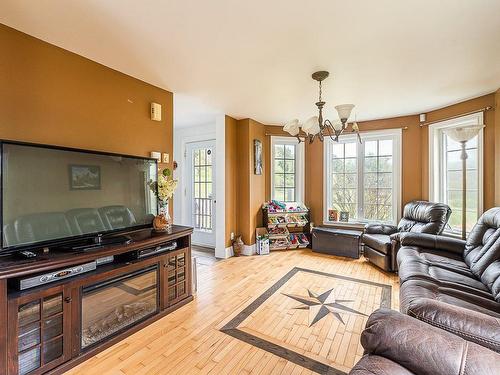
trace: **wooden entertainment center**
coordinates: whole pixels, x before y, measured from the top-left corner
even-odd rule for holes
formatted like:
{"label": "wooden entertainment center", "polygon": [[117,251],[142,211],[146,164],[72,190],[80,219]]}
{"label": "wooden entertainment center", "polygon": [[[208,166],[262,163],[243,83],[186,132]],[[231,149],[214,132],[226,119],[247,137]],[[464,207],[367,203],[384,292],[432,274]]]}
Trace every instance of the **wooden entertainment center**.
{"label": "wooden entertainment center", "polygon": [[[94,251],[75,253],[49,250],[33,259],[24,260],[11,256],[0,257],[0,374],[25,374],[62,373],[171,312],[192,300],[191,261],[191,240],[192,228],[174,225],[168,233],[156,233],[148,228],[127,233],[132,239],[131,244],[110,246]],[[21,291],[14,287],[18,279],[65,269],[93,262],[106,256],[114,256],[113,262],[96,266],[95,270]],[[128,256],[135,251],[155,248],[176,240],[177,248],[138,259]]]}

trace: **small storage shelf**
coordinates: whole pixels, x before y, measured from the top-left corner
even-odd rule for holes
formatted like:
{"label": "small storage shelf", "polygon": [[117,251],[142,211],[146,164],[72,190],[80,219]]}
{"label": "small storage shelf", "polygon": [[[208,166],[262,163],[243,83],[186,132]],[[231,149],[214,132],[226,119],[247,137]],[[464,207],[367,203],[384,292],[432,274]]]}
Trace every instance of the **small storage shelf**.
{"label": "small storage shelf", "polygon": [[271,251],[276,250],[288,250],[304,248],[310,246],[310,239],[308,235],[310,228],[309,210],[301,204],[297,203],[287,203],[272,201],[264,204],[262,208],[263,216],[263,226],[267,233],[270,243],[269,247]]}

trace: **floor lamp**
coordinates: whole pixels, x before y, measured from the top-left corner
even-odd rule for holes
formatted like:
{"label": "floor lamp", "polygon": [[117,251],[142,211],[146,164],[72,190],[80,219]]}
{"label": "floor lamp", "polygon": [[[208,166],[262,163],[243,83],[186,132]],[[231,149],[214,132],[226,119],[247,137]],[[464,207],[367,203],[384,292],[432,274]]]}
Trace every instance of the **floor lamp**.
{"label": "floor lamp", "polygon": [[445,128],[444,133],[454,141],[461,143],[462,177],[462,239],[466,240],[466,171],[466,161],[468,157],[466,150],[466,143],[477,135],[484,126],[485,125],[477,125],[473,126],[461,127],[446,129]]}

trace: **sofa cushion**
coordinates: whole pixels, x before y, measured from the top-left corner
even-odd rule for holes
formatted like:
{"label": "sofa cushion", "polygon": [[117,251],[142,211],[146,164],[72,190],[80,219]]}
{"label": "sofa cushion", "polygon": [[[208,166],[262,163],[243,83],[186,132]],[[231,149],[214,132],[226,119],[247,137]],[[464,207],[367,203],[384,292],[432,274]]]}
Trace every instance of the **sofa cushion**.
{"label": "sofa cushion", "polygon": [[97,209],[91,208],[80,208],[67,211],[66,215],[74,233],[78,233],[80,234],[104,232],[111,229],[111,228],[106,227]]}
{"label": "sofa cushion", "polygon": [[402,218],[398,224],[398,231],[403,232],[412,232],[436,234],[441,234],[448,220],[452,210],[446,204],[440,203],[436,203],[425,201],[414,201],[405,205]]}
{"label": "sofa cushion", "polygon": [[15,232],[20,244],[30,243],[40,241],[50,240],[68,237],[75,235],[72,231],[68,221],[64,213],[58,212],[51,212],[47,213],[42,213],[27,215],[17,218],[14,224]]}
{"label": "sofa cushion", "polygon": [[480,278],[483,272],[488,268],[490,264],[494,262],[500,258],[500,208],[492,208],[484,213],[479,219],[468,236],[464,252],[464,259],[467,264],[475,275]]}
{"label": "sofa cushion", "polygon": [[417,279],[413,279],[407,281],[401,285],[400,294],[400,311],[407,313],[408,308],[413,301],[419,298],[426,298],[439,301],[495,317],[500,319],[500,304],[491,297],[493,296],[482,293],[469,292],[456,285],[444,285],[427,280]]}
{"label": "sofa cushion", "polygon": [[120,229],[132,226],[137,224],[136,220],[133,214],[127,207],[123,206],[107,206],[98,209],[105,226],[112,229]]}
{"label": "sofa cushion", "polygon": [[489,289],[492,293],[493,297],[500,303],[500,260],[496,260],[488,266],[481,276],[481,280]]}
{"label": "sofa cushion", "polygon": [[390,254],[392,244],[391,243],[391,239],[389,235],[381,234],[363,234],[363,241],[364,245],[383,253],[384,254]]}

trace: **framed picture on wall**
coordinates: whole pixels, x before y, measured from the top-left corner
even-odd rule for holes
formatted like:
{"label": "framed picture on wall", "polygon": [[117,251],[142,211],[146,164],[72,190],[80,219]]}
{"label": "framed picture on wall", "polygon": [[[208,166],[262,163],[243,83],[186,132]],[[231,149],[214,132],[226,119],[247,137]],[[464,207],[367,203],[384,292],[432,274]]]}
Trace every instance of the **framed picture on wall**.
{"label": "framed picture on wall", "polygon": [[101,173],[100,166],[84,165],[69,165],[69,174],[70,190],[101,190]]}
{"label": "framed picture on wall", "polygon": [[256,139],[255,141],[254,139],[254,174],[257,175],[262,175],[263,168],[262,165],[262,143],[261,141]]}

